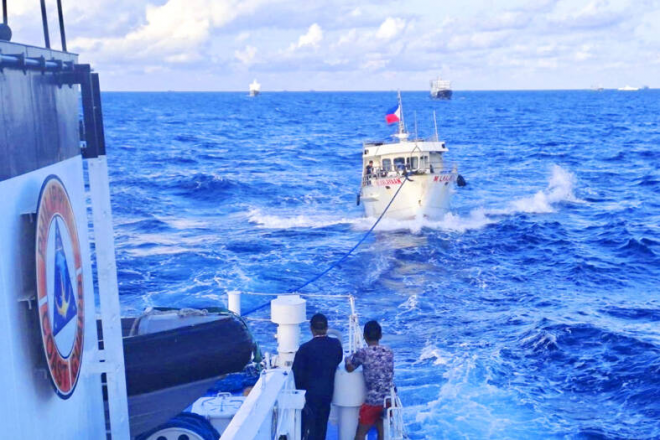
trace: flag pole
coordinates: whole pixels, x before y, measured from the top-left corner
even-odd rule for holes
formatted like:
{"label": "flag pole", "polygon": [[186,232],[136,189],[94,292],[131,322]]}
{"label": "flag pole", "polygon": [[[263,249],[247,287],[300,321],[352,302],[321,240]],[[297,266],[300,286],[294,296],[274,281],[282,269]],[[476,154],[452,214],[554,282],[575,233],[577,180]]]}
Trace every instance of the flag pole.
{"label": "flag pole", "polygon": [[401,116],[399,122],[399,134],[403,134],[405,133],[405,129],[404,116],[402,102],[400,90],[398,90],[398,97],[399,105]]}

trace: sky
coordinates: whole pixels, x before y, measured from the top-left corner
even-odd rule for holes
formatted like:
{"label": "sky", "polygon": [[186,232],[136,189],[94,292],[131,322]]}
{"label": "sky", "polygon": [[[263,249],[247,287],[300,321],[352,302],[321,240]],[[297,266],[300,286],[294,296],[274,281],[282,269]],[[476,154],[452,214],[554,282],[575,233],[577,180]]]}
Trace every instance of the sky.
{"label": "sky", "polygon": [[[430,79],[439,76],[452,81],[454,90],[584,89],[598,85],[613,89],[627,85],[660,87],[660,0],[363,0],[63,0],[68,50],[80,54],[80,62],[89,63],[100,73],[103,90],[132,91],[243,91],[255,77],[262,85],[262,90],[427,90]],[[12,41],[43,46],[39,0],[8,0],[9,23],[15,35]],[[52,47],[60,49],[55,0],[47,0]]]}

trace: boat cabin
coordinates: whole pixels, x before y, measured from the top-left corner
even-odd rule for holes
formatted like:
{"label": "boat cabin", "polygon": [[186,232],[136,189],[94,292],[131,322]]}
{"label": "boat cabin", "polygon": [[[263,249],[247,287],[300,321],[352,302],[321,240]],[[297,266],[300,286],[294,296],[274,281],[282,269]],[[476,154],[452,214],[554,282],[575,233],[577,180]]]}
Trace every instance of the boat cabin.
{"label": "boat cabin", "polygon": [[[448,150],[444,142],[435,140],[430,141],[418,139],[393,143],[377,142],[365,142],[363,153],[363,184],[367,185],[374,178],[398,176],[405,174],[434,174],[443,170],[444,166],[442,154]],[[373,162],[370,174],[367,168],[371,160]]]}

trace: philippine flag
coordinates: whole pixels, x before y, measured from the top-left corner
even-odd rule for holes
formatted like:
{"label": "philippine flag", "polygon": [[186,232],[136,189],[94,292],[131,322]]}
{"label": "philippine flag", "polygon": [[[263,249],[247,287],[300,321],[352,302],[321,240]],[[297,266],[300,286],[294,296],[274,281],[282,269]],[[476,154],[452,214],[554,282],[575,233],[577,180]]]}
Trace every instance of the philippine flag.
{"label": "philippine flag", "polygon": [[396,105],[396,106],[390,109],[387,113],[385,118],[387,124],[392,124],[400,121],[400,105]]}

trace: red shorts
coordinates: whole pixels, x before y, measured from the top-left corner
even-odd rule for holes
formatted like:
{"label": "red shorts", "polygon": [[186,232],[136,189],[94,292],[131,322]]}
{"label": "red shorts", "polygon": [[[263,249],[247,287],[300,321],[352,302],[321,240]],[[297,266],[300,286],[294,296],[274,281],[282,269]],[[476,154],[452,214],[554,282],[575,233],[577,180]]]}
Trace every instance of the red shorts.
{"label": "red shorts", "polygon": [[359,424],[364,425],[372,426],[378,421],[382,419],[383,413],[383,406],[379,405],[374,405],[364,404],[360,407],[359,414]]}

